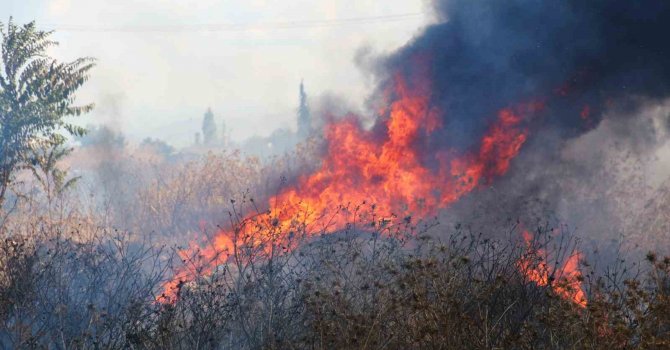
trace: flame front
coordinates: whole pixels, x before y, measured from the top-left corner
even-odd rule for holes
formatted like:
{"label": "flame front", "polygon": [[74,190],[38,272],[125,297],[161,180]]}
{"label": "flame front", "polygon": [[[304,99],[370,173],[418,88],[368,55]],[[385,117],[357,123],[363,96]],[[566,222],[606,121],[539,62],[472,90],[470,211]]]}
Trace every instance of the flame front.
{"label": "flame front", "polygon": [[[279,230],[289,230],[298,219],[308,232],[332,232],[343,229],[350,219],[345,215],[336,215],[340,205],[372,203],[382,215],[429,215],[449,205],[476,188],[505,173],[527,138],[527,130],[523,125],[526,120],[544,107],[542,103],[524,104],[500,110],[476,148],[463,152],[451,150],[429,155],[432,166],[428,166],[420,151],[422,142],[441,126],[437,109],[431,106],[429,92],[424,83],[410,89],[403,78],[398,75],[394,80],[386,115],[382,117],[384,133],[380,133],[378,127],[368,131],[361,126],[358,118],[351,116],[327,125],[324,132],[327,147],[319,169],[298,179],[297,184],[284,190],[269,200],[273,221],[272,226]],[[232,231],[222,230],[205,247],[192,243],[190,248],[180,252],[185,259],[195,252],[207,261],[206,265],[197,267],[199,273],[207,273],[217,266],[226,262],[226,252],[232,251]],[[182,282],[190,279],[186,268],[168,282],[162,300],[171,300]],[[261,236],[273,233],[255,230],[249,226],[244,234]]]}
{"label": "flame front", "polygon": [[[554,268],[548,267],[547,256],[547,252],[543,249],[534,248],[532,244],[533,237],[529,232],[524,230],[522,235],[530,253],[520,259],[518,263],[519,270],[524,274],[526,278],[540,286],[550,286],[556,294],[562,298],[573,302],[580,307],[586,307],[587,303],[586,299],[586,295],[582,287],[582,277],[579,267],[579,262],[582,257],[581,252],[576,252],[569,256],[567,260],[560,266]],[[536,256],[539,259],[531,259]]]}

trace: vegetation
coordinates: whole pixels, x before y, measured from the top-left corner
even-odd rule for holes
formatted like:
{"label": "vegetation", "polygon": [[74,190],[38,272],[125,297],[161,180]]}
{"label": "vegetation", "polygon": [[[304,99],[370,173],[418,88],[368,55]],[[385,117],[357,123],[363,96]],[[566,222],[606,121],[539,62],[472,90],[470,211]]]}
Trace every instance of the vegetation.
{"label": "vegetation", "polygon": [[[670,259],[649,254],[642,275],[634,265],[621,261],[601,275],[587,265],[582,266],[589,304],[584,308],[557,295],[554,288],[564,282],[552,269],[560,253],[545,261],[536,253],[543,248],[570,252],[575,246],[572,240],[557,241],[553,231],[538,227],[533,250],[515,238],[516,230],[507,231],[505,238],[492,240],[454,228],[444,241],[430,235],[439,225],[377,218],[375,225],[360,231],[363,222],[352,222],[351,229],[335,234],[311,237],[298,220],[288,233],[277,231],[269,214],[261,213],[252,221],[236,220],[241,225],[252,225],[257,232],[271,233],[260,245],[245,235],[235,235],[234,247],[226,261],[213,274],[203,274],[200,254],[165,260],[172,254],[124,232],[98,228],[74,217],[62,223],[30,222],[0,243],[0,342],[4,348],[205,349],[222,348],[245,349],[403,349],[407,348],[448,349],[476,348],[538,349],[590,348],[594,349],[665,348],[670,344]],[[191,279],[179,284],[175,303],[158,303],[164,282],[174,276],[169,267],[189,269]],[[521,258],[557,277],[547,286],[538,285],[517,267]],[[356,207],[366,218],[375,217],[374,208]]]}
{"label": "vegetation", "polygon": [[[34,24],[19,27],[10,22],[3,34],[3,71],[0,75],[0,161],[0,203],[9,187],[18,194],[11,208],[0,212],[0,349],[465,349],[666,349],[670,347],[670,258],[650,252],[642,264],[617,257],[601,267],[593,254],[579,263],[581,274],[577,284],[586,292],[586,306],[565,298],[560,292],[577,288],[558,267],[582,247],[572,233],[545,225],[531,229],[533,240],[523,241],[518,221],[508,220],[506,226],[488,225],[491,231],[483,235],[464,226],[392,216],[365,202],[336,207],[349,223],[338,232],[315,232],[297,214],[284,229],[263,202],[315,164],[312,144],[302,144],[293,154],[263,162],[232,152],[210,153],[205,156],[178,153],[161,141],[148,139],[136,150],[129,149],[123,136],[107,128],[93,129],[73,151],[65,147],[62,130],[81,136],[83,130],[65,122],[63,118],[85,112],[91,106],[73,107],[74,93],[85,81],[93,63],[88,58],[61,65],[46,56],[49,33],[36,30]],[[644,209],[654,223],[628,226],[665,231],[668,197],[659,197]],[[229,230],[230,248],[213,257],[204,253],[214,243],[209,238],[222,229]],[[81,176],[70,177],[63,166],[65,161],[77,166]],[[300,116],[309,122],[306,97],[302,88]],[[212,115],[212,126],[202,132],[206,143],[215,135]],[[530,271],[548,278],[540,284]],[[665,240],[667,231],[650,235]],[[193,241],[189,250],[179,246]]]}
{"label": "vegetation", "polygon": [[307,102],[307,95],[305,91],[304,82],[301,81],[299,90],[299,94],[300,98],[298,111],[297,115],[298,125],[298,129],[297,134],[301,139],[305,139],[312,135],[313,131],[312,120],[310,111]]}
{"label": "vegetation", "polygon": [[11,21],[0,32],[2,39],[2,59],[0,73],[0,204],[1,206],[18,170],[35,162],[35,153],[42,149],[63,146],[65,139],[59,130],[64,130],[74,135],[82,135],[85,130],[65,121],[64,117],[77,116],[92,109],[92,105],[74,106],[74,94],[88,78],[88,72],[93,66],[93,60],[89,58],[81,58],[69,63],[59,63],[47,55],[47,50],[58,43],[50,40],[51,32],[37,30],[34,22],[19,27]]}

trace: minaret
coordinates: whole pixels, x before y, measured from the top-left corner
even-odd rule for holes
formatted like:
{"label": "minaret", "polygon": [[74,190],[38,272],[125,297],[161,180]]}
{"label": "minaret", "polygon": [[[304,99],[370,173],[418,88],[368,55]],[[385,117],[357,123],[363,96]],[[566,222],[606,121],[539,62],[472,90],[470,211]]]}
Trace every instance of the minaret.
{"label": "minaret", "polygon": [[206,145],[212,145],[216,143],[217,137],[217,131],[216,124],[214,120],[214,116],[212,112],[211,108],[208,108],[206,113],[205,113],[202,126],[202,130],[203,142]]}

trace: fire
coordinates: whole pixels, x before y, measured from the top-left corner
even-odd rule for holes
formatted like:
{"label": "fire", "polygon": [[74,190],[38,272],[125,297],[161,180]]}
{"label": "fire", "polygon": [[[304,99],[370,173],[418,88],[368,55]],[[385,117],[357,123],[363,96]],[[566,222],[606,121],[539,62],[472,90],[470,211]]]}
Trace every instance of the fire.
{"label": "fire", "polygon": [[[298,179],[297,184],[284,190],[269,200],[272,216],[272,231],[287,232],[298,219],[308,232],[332,232],[343,229],[350,219],[345,215],[337,215],[338,205],[373,203],[381,215],[427,215],[447,206],[478,187],[490,183],[494,177],[502,175],[508,170],[511,161],[519,152],[529,133],[523,125],[528,118],[543,108],[542,102],[501,109],[476,149],[460,153],[455,150],[431,155],[431,166],[426,165],[426,157],[420,152],[423,140],[440,127],[439,111],[431,106],[429,90],[422,86],[410,86],[398,74],[389,94],[391,100],[382,117],[384,127],[367,130],[361,126],[358,118],[351,116],[327,125],[324,132],[327,147],[319,169]],[[217,234],[212,242],[204,247],[195,244],[181,252],[184,258],[196,252],[209,263],[197,268],[206,273],[227,260],[225,252],[233,250],[231,236],[239,233],[223,230]],[[189,279],[188,273],[182,270],[166,287],[166,292],[161,298],[171,299],[181,282]],[[244,234],[251,235],[259,242],[273,234],[248,225],[242,228]]]}
{"label": "fire", "polygon": [[[530,256],[524,256],[518,263],[518,267],[528,280],[532,281],[540,286],[551,286],[554,292],[562,298],[573,302],[580,307],[586,307],[587,303],[586,299],[586,295],[582,287],[582,277],[579,267],[579,262],[582,257],[581,252],[576,252],[569,257],[560,267],[552,268],[548,266],[547,259],[547,252],[543,249],[537,249],[533,248],[532,243],[533,237],[528,231],[524,230],[523,237],[530,254]],[[531,258],[533,257],[539,258],[539,262]]]}

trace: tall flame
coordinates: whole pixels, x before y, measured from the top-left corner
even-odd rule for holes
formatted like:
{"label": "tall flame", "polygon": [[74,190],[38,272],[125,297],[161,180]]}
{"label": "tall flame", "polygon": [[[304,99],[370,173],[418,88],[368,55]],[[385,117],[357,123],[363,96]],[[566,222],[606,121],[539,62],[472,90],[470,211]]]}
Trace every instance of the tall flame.
{"label": "tall flame", "polygon": [[[288,230],[298,217],[308,232],[333,232],[344,228],[349,218],[343,215],[332,215],[340,204],[374,203],[378,211],[386,215],[427,215],[447,206],[478,187],[505,173],[527,138],[527,131],[522,124],[534,113],[544,108],[542,103],[532,103],[502,109],[475,149],[464,152],[451,151],[433,155],[435,166],[430,167],[424,164],[419,147],[426,137],[440,127],[439,111],[430,104],[428,90],[421,86],[410,89],[402,77],[398,74],[394,80],[387,116],[383,120],[384,132],[380,135],[379,129],[365,130],[356,118],[351,116],[327,125],[325,129],[326,151],[319,170],[299,178],[296,185],[285,189],[268,201],[274,218],[272,226],[280,230]],[[192,243],[190,248],[180,252],[185,258],[196,251],[209,263],[198,267],[201,272],[211,271],[215,266],[225,262],[225,252],[232,250],[232,231],[223,230],[216,235],[211,243],[204,247]],[[183,269],[167,285],[162,300],[170,300],[183,281],[189,279],[189,273]],[[259,232],[250,227],[245,234],[267,235],[271,232]]]}

